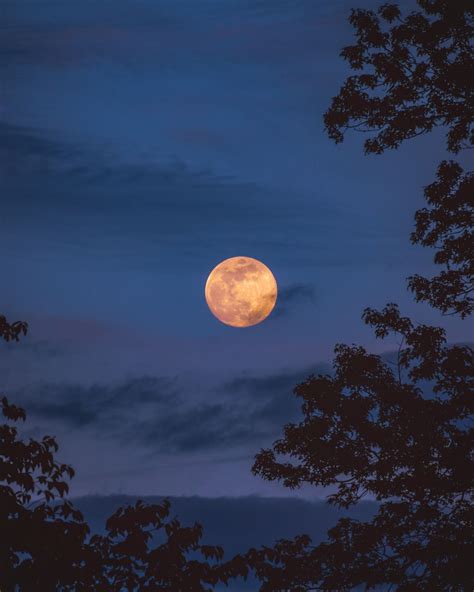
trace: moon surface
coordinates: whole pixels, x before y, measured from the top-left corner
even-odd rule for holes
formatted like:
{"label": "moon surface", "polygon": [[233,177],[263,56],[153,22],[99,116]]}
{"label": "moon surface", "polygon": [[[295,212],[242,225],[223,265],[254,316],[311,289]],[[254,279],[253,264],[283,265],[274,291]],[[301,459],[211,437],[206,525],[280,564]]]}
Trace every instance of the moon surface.
{"label": "moon surface", "polygon": [[275,306],[277,298],[277,283],[270,269],[260,261],[249,257],[240,256],[227,259],[218,264],[212,271],[207,280],[205,288],[205,295],[206,301],[212,313],[223,323],[235,327],[247,327],[255,325],[266,319]]}

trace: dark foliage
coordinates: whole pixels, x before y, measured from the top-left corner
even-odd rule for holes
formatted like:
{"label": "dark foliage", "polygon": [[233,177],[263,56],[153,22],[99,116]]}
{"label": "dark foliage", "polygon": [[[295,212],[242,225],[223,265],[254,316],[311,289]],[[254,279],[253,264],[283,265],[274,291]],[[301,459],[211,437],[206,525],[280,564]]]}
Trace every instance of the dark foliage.
{"label": "dark foliage", "polygon": [[[366,153],[380,153],[397,147],[405,140],[430,132],[436,127],[447,129],[447,150],[457,153],[464,148],[474,149],[474,5],[471,0],[418,0],[419,9],[404,17],[396,4],[385,4],[376,12],[369,10],[353,10],[349,19],[355,30],[357,43],[342,50],[341,55],[358,74],[348,77],[324,117],[327,133],[337,142],[341,142],[348,129],[369,133],[364,145]],[[474,195],[473,173],[465,172],[453,161],[440,163],[437,180],[424,190],[429,207],[416,212],[416,231],[411,235],[412,242],[436,248],[435,262],[445,268],[431,280],[418,275],[409,278],[409,288],[414,292],[417,301],[426,301],[444,313],[457,313],[464,317],[472,313],[473,303],[470,294],[473,288],[472,243],[472,226]]]}
{"label": "dark foliage", "polygon": [[[78,577],[80,556],[83,542],[88,532],[88,528],[81,515],[70,502],[63,499],[68,490],[67,480],[75,474],[70,466],[58,463],[54,457],[58,447],[54,438],[47,436],[40,441],[30,440],[26,442],[19,437],[17,428],[6,423],[0,426],[0,589],[6,592],[18,589],[27,591],[56,590],[60,583],[72,583]],[[11,421],[25,420],[24,410],[9,404],[5,396],[1,402],[1,409],[4,417]]]}
{"label": "dark foliage", "polygon": [[356,32],[357,43],[342,50],[341,55],[358,74],[348,77],[324,118],[329,137],[340,143],[347,129],[374,133],[365,142],[366,153],[380,153],[389,148],[396,148],[405,140],[429,132],[439,126],[447,129],[447,144],[450,151],[457,152],[463,147],[474,144],[474,66],[472,48],[474,28],[474,7],[471,0],[417,0],[421,10],[412,12],[403,18],[399,7],[394,4],[385,4],[376,12],[369,10],[352,10],[350,21]]}
{"label": "dark foliage", "polygon": [[21,321],[17,321],[13,323],[8,323],[6,317],[0,314],[0,338],[3,338],[6,342],[13,340],[18,341],[21,334],[26,335],[28,328],[27,323]]}
{"label": "dark foliage", "polygon": [[[253,471],[267,480],[279,480],[290,489],[305,484],[333,487],[335,491],[327,497],[330,503],[350,507],[368,494],[381,502],[380,510],[370,524],[344,518],[329,533],[329,542],[312,548],[309,540],[283,541],[274,549],[254,552],[253,558],[265,583],[261,590],[350,590],[361,584],[371,589],[384,584],[396,585],[398,590],[472,590],[474,571],[469,558],[474,548],[474,513],[472,502],[474,491],[474,441],[473,356],[470,347],[447,346],[443,329],[420,325],[416,327],[391,303],[381,313],[367,308],[363,317],[381,339],[392,333],[399,334],[401,346],[393,367],[378,356],[367,353],[362,347],[337,345],[333,376],[312,376],[294,390],[302,400],[303,417],[300,423],[285,426],[283,438],[257,455]],[[424,396],[422,389],[429,380],[431,396]],[[295,563],[295,553],[301,558]]]}
{"label": "dark foliage", "polygon": [[[226,584],[230,580],[239,576],[247,578],[248,570],[243,558],[237,556],[227,563],[222,561],[224,552],[221,547],[201,544],[202,526],[196,523],[191,527],[183,527],[177,518],[169,518],[170,504],[166,500],[161,504],[145,504],[139,501],[133,506],[121,508],[106,521],[107,535],[96,535],[91,538],[89,545],[91,556],[98,558],[88,564],[87,576],[93,575],[93,582],[89,582],[83,589],[87,590],[119,592],[123,590],[142,592],[166,591],[187,592],[197,592],[212,591],[218,583]],[[92,563],[96,570],[90,569]],[[82,590],[80,586],[73,590]]]}
{"label": "dark foliage", "polygon": [[[16,427],[6,423],[0,426],[0,589],[6,592],[14,590],[16,586],[25,591],[55,590],[59,582],[70,582],[75,576],[78,567],[77,558],[88,529],[79,512],[73,508],[71,503],[63,499],[68,490],[67,480],[75,474],[70,466],[58,463],[54,457],[58,447],[54,438],[47,436],[40,441],[31,440],[26,443],[20,439]],[[4,316],[0,316],[0,336],[7,341],[19,339],[20,334],[27,334],[27,324],[22,322],[8,323]],[[1,414],[9,421],[25,421],[25,411],[9,403],[4,396],[0,403]]]}
{"label": "dark foliage", "polygon": [[444,161],[439,167],[436,181],[425,188],[425,196],[429,207],[416,212],[416,228],[411,237],[412,242],[437,249],[434,262],[446,267],[439,275],[429,280],[418,275],[409,278],[409,287],[415,294],[417,301],[426,301],[443,312],[460,314],[464,318],[472,313],[474,304],[471,294],[474,288],[474,262],[472,253],[474,249],[474,172],[465,173],[458,163]]}

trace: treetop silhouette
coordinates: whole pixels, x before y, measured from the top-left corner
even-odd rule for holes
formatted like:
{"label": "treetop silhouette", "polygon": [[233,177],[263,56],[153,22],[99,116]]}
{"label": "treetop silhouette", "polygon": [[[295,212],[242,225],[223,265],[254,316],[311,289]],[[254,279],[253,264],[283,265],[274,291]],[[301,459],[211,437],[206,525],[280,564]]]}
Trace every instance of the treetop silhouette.
{"label": "treetop silhouette", "polygon": [[[356,9],[351,12],[350,21],[355,30],[357,44],[342,49],[341,56],[357,74],[348,77],[323,118],[327,133],[337,143],[342,142],[348,129],[369,134],[364,143],[365,152],[378,154],[397,147],[404,141],[427,133],[438,127],[447,130],[447,149],[453,153],[474,148],[474,61],[473,57],[474,25],[474,8],[470,0],[416,0],[421,11],[413,11],[404,17],[397,4],[384,4],[377,11]],[[444,313],[459,314],[464,318],[472,312],[474,305],[472,297],[474,272],[470,245],[474,242],[473,228],[474,216],[474,181],[472,172],[465,172],[455,161],[443,161],[438,168],[437,180],[424,189],[428,207],[416,212],[416,228],[411,237],[412,243],[437,248],[434,263],[445,266],[440,274],[431,279],[416,275],[410,277],[408,285],[418,301],[425,301]]]}
{"label": "treetop silhouette", "polygon": [[[253,472],[268,480],[277,480],[290,489],[305,484],[335,488],[327,497],[329,502],[347,508],[368,495],[381,502],[379,511],[370,524],[343,518],[329,533],[329,542],[313,547],[308,539],[281,541],[274,551],[260,550],[253,558],[262,574],[270,573],[262,590],[351,590],[364,584],[368,590],[384,585],[397,585],[397,590],[468,590],[474,577],[469,557],[473,549],[474,515],[472,504],[474,485],[473,431],[467,422],[474,415],[472,350],[466,346],[447,346],[443,329],[424,326],[416,326],[391,303],[381,312],[366,308],[364,319],[381,339],[393,333],[399,334],[401,346],[393,365],[361,347],[342,345],[336,346],[333,376],[312,376],[295,388],[295,395],[302,399],[302,416],[301,422],[285,425],[283,437],[256,456]],[[305,567],[301,572],[293,560],[296,555]],[[430,380],[431,397],[422,391]],[[286,582],[286,588],[273,587],[276,581]]]}
{"label": "treetop silhouette", "polygon": [[323,117],[329,136],[338,143],[343,141],[346,130],[368,132],[372,134],[364,143],[366,153],[381,153],[387,149],[396,148],[405,140],[430,132],[436,127],[447,128],[447,146],[449,151],[456,153],[461,149],[474,144],[474,65],[472,57],[472,42],[474,26],[474,9],[471,0],[416,0],[422,11],[414,11],[403,17],[400,8],[395,4],[384,4],[377,11],[356,9],[351,12],[350,21],[355,30],[357,44],[343,48],[340,55],[352,69],[361,73],[348,77],[337,96],[333,98],[331,106]]}
{"label": "treetop silhouette", "polygon": [[438,168],[436,181],[425,188],[425,197],[429,207],[418,210],[415,215],[416,225],[415,230],[411,235],[412,243],[437,249],[433,262],[445,267],[439,275],[430,280],[416,274],[408,279],[409,289],[414,292],[417,301],[426,301],[432,306],[447,314],[458,314],[463,318],[471,314],[474,307],[474,301],[471,295],[473,291],[474,263],[472,252],[474,241],[474,172],[465,172],[460,165],[453,161],[443,161]]}

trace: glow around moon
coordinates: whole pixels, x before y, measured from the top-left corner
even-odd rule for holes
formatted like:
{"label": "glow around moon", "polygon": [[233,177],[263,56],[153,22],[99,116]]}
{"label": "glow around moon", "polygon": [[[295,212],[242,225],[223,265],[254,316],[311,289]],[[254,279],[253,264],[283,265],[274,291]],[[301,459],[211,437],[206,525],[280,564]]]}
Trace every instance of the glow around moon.
{"label": "glow around moon", "polygon": [[212,313],[223,323],[235,327],[247,327],[258,324],[268,317],[275,305],[277,297],[277,283],[270,269],[261,262],[253,258],[240,256],[227,259],[218,264],[212,271],[207,280],[205,288],[205,298]]}

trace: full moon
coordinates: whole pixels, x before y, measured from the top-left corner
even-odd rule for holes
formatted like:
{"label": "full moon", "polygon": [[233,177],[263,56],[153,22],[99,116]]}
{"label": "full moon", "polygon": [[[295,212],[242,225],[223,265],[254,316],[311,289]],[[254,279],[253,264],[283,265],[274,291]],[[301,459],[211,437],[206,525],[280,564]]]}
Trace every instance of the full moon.
{"label": "full moon", "polygon": [[248,327],[258,324],[268,317],[275,305],[277,297],[277,283],[270,269],[260,261],[249,257],[240,256],[227,259],[218,264],[212,271],[207,280],[205,288],[205,295],[206,301],[212,313],[223,323],[235,327]]}

